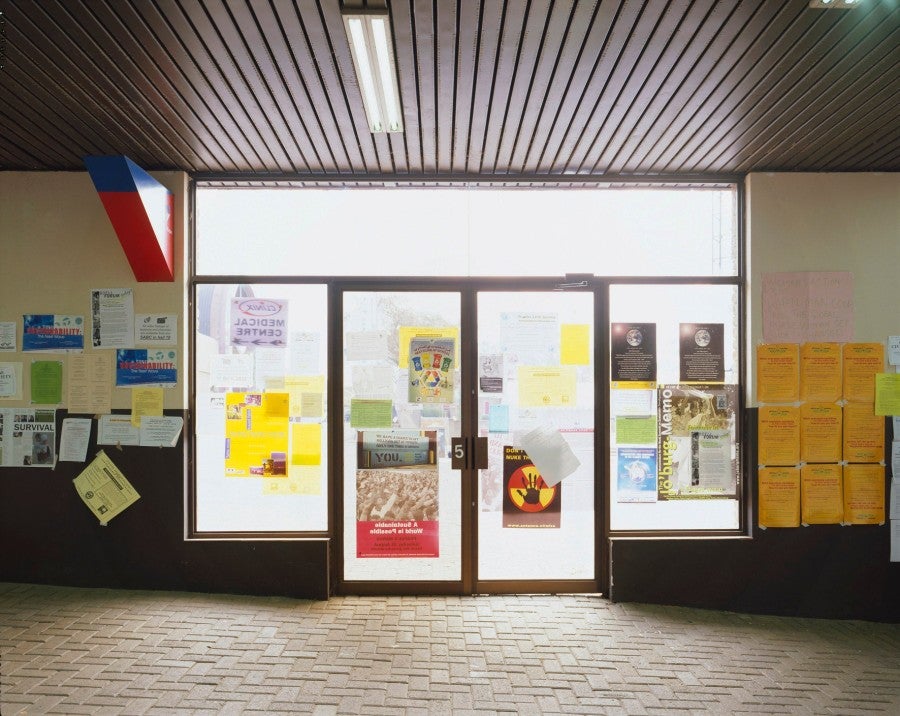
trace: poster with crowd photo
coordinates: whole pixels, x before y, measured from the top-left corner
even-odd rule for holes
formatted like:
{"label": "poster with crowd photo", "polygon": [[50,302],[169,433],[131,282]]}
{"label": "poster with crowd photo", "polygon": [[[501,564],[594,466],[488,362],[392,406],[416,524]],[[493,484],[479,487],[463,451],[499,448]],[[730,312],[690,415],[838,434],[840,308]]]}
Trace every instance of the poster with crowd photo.
{"label": "poster with crowd photo", "polygon": [[537,468],[524,450],[510,446],[504,446],[503,528],[559,528],[561,515],[561,482],[551,486],[546,483]]}
{"label": "poster with crowd photo", "polygon": [[680,382],[685,383],[724,383],[724,324],[718,323],[701,324],[695,323],[680,323]]}
{"label": "poster with crowd photo", "polygon": [[739,459],[736,436],[737,385],[690,385],[679,384],[658,386],[658,449],[658,500],[725,498],[736,498],[738,489],[738,469]]}
{"label": "poster with crowd photo", "polygon": [[358,432],[357,441],[356,503],[357,533],[357,558],[435,558],[439,556],[439,476],[437,462],[437,432],[409,430],[367,430]]}
{"label": "poster with crowd photo", "polygon": [[614,383],[624,382],[635,383],[655,383],[657,375],[656,324],[650,323],[613,323],[611,329],[611,378]]}
{"label": "poster with crowd photo", "polygon": [[44,467],[53,468],[56,461],[56,425],[55,409],[44,409],[7,408],[0,410],[0,467]]}
{"label": "poster with crowd photo", "polygon": [[454,339],[412,338],[409,343],[408,369],[409,373],[409,384],[408,399],[410,403],[453,403],[454,397],[455,343]]}

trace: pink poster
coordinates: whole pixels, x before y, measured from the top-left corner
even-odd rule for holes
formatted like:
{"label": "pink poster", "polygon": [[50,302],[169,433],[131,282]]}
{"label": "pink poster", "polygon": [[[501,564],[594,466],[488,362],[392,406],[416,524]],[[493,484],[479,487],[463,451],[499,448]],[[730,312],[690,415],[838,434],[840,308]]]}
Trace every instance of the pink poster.
{"label": "pink poster", "polygon": [[853,275],[849,272],[786,272],[764,274],[762,280],[763,341],[767,343],[848,342],[853,341]]}

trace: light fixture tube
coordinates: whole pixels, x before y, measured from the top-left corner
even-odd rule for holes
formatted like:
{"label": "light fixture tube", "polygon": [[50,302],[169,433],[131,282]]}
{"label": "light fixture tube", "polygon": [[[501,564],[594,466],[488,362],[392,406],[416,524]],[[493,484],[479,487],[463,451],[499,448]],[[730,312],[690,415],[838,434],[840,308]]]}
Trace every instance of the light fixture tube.
{"label": "light fixture tube", "polygon": [[403,132],[403,126],[388,14],[365,13],[361,14],[344,14],[344,21],[358,82],[360,89],[371,133],[392,132]]}

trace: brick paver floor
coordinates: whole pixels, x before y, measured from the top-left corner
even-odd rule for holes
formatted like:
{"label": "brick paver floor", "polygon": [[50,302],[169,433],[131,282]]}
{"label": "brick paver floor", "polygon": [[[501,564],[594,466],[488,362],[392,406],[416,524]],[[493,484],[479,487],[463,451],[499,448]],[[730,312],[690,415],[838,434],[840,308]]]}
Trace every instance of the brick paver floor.
{"label": "brick paver floor", "polygon": [[341,597],[324,602],[243,596],[69,588],[0,583],[0,711],[5,716],[17,714],[421,714],[513,713],[530,714],[900,714],[900,625],[759,616],[680,608],[610,603],[599,596]]}

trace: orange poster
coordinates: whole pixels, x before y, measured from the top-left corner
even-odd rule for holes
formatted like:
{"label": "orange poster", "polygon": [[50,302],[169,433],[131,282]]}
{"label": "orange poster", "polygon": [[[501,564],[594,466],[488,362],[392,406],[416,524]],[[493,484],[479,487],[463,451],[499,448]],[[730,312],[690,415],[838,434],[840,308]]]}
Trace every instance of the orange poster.
{"label": "orange poster", "polygon": [[787,343],[765,344],[757,346],[757,401],[765,403],[791,403],[799,400],[799,344]]}
{"label": "orange poster", "polygon": [[876,374],[884,371],[884,346],[880,343],[848,343],[843,346],[843,396],[845,400],[854,402],[875,403],[875,378]]}
{"label": "orange poster", "polygon": [[868,464],[864,465],[857,464],[844,466],[844,524],[883,524],[885,520],[885,471],[882,465]]}
{"label": "orange poster", "polygon": [[884,459],[885,447],[885,440],[884,417],[876,416],[874,412],[874,404],[858,403],[848,403],[844,406],[843,427],[843,460],[849,462],[859,462],[870,463],[879,462]]}
{"label": "orange poster", "polygon": [[764,527],[800,527],[800,469],[796,467],[768,467],[759,469],[759,526]]}
{"label": "orange poster", "polygon": [[842,480],[842,466],[837,464],[806,464],[801,469],[801,519],[803,524],[840,524],[843,520]]}
{"label": "orange poster", "polygon": [[800,406],[801,422],[801,461],[817,463],[840,462],[842,458],[842,411],[840,406],[834,403],[806,403]]}
{"label": "orange poster", "polygon": [[762,465],[794,465],[800,462],[800,415],[799,408],[792,406],[760,406],[758,414],[758,463]]}
{"label": "orange poster", "polygon": [[842,379],[841,348],[839,343],[806,343],[801,346],[800,353],[800,388],[801,400],[829,402],[840,400],[842,396]]}

